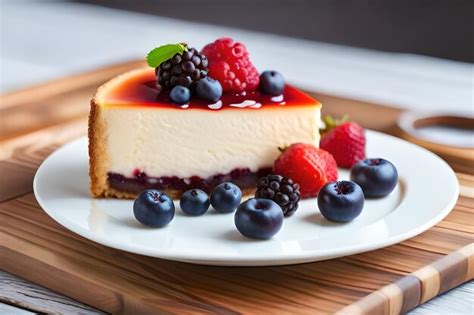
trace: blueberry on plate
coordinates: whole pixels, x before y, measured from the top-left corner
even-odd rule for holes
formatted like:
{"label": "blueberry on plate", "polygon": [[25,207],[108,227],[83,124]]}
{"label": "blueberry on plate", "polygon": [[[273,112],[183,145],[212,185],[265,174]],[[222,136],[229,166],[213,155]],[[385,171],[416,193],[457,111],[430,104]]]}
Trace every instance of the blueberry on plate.
{"label": "blueberry on plate", "polygon": [[263,72],[260,76],[260,89],[263,93],[268,94],[273,96],[277,96],[282,94],[285,86],[285,82],[283,77],[279,72],[275,71],[268,71],[268,70]]}
{"label": "blueberry on plate", "polygon": [[195,91],[197,96],[202,99],[205,100],[212,102],[216,102],[221,98],[223,91],[222,87],[219,81],[213,79],[208,76],[204,78],[199,80],[196,85]]}
{"label": "blueberry on plate", "polygon": [[261,199],[253,198],[246,201],[239,206],[235,214],[234,221],[237,228],[240,233],[248,238],[261,239],[268,239],[274,236],[281,229],[283,222],[283,212],[280,206],[272,200],[268,199]]}
{"label": "blueberry on plate", "polygon": [[229,213],[234,211],[239,205],[241,201],[242,195],[240,188],[236,185],[230,182],[224,182],[215,187],[211,194],[210,201],[213,208],[217,211],[221,213]]}
{"label": "blueberry on plate", "polygon": [[190,98],[191,98],[191,94],[190,90],[186,87],[178,85],[171,90],[170,94],[170,98],[173,103],[179,104],[181,105],[186,103],[189,102]]}
{"label": "blueberry on plate", "polygon": [[351,181],[338,181],[334,182],[331,182],[322,187],[318,195],[317,202],[318,200],[318,206],[321,213],[327,220],[338,222],[348,222],[359,216],[364,206],[364,195],[360,186]]}
{"label": "blueberry on plate", "polygon": [[396,168],[390,161],[380,158],[369,158],[360,161],[351,168],[350,176],[351,180],[357,183],[363,189],[365,197],[383,197],[391,193],[396,186],[398,179],[398,173]]}
{"label": "blueberry on plate", "polygon": [[193,189],[187,191],[182,194],[180,201],[180,206],[183,212],[188,215],[195,216],[199,216],[203,214],[208,210],[210,206],[210,202],[209,197],[205,192],[199,189]]}
{"label": "blueberry on plate", "polygon": [[172,221],[175,211],[173,200],[166,194],[157,190],[145,190],[138,195],[133,204],[134,217],[142,224],[153,227],[163,227]]}

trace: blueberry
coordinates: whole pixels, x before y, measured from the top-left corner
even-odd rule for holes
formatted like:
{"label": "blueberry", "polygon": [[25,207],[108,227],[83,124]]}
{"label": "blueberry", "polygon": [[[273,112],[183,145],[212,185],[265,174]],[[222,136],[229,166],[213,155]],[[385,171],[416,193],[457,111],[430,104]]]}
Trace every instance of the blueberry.
{"label": "blueberry", "polygon": [[170,223],[174,216],[175,210],[173,200],[166,194],[157,190],[145,190],[138,195],[134,202],[133,207],[135,218],[142,224],[153,227],[162,227]]}
{"label": "blueberry", "polygon": [[171,91],[170,94],[170,98],[173,103],[179,104],[183,104],[187,103],[190,99],[191,98],[191,94],[190,90],[186,87],[180,85],[176,85]]}
{"label": "blueberry", "polygon": [[225,182],[215,187],[211,194],[210,201],[213,208],[217,211],[221,213],[228,213],[232,212],[239,206],[242,196],[240,188],[236,185],[230,182]]}
{"label": "blueberry", "polygon": [[282,94],[285,86],[284,78],[283,77],[279,72],[273,71],[268,71],[268,70],[263,72],[260,76],[260,89],[263,93],[275,96],[280,95]]}
{"label": "blueberry", "polygon": [[203,214],[209,209],[210,203],[209,196],[203,191],[199,189],[193,189],[189,190],[182,194],[180,201],[180,206],[183,212],[189,215],[194,216],[199,216]]}
{"label": "blueberry", "polygon": [[327,220],[338,222],[348,222],[359,216],[364,206],[364,195],[360,186],[351,181],[338,181],[334,182],[331,182],[322,187],[318,195],[318,206],[321,213]]}
{"label": "blueberry", "polygon": [[275,235],[281,228],[283,223],[283,212],[280,206],[272,200],[268,199],[259,199],[253,198],[246,201],[239,206],[235,214],[234,221],[237,228],[241,234],[249,238],[262,239],[268,239]]}
{"label": "blueberry", "polygon": [[213,79],[208,76],[204,78],[199,80],[196,85],[196,93],[199,98],[212,102],[217,102],[221,97],[223,92],[222,87],[219,81]]}
{"label": "blueberry", "polygon": [[350,179],[360,185],[366,197],[383,197],[391,193],[395,187],[398,181],[398,173],[396,167],[390,162],[381,158],[374,158],[370,159],[366,159],[358,162],[351,168]]}

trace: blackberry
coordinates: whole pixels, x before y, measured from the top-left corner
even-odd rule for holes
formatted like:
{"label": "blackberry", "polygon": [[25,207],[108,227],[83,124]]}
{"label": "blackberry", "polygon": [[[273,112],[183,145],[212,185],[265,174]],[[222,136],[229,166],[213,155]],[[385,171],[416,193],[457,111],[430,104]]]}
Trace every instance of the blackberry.
{"label": "blackberry", "polygon": [[299,185],[288,178],[278,175],[271,174],[259,179],[257,183],[257,190],[255,194],[256,198],[270,199],[277,203],[282,209],[285,217],[289,217],[297,210],[300,197]]}
{"label": "blackberry", "polygon": [[180,85],[188,88],[194,85],[194,83],[207,76],[208,72],[208,61],[206,56],[200,53],[194,48],[190,48],[189,50],[185,51],[181,54],[177,53],[170,59],[160,64],[155,70],[157,75],[158,83],[163,87],[169,90],[175,86]]}

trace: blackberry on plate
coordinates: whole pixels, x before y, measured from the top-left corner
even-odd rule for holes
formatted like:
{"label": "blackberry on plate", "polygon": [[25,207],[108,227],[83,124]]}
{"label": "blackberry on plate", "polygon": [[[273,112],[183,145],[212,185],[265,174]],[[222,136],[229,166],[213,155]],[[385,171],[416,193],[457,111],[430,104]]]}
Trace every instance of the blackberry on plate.
{"label": "blackberry on plate", "polygon": [[157,75],[158,82],[163,88],[170,89],[177,85],[179,85],[190,88],[194,83],[207,76],[208,72],[208,61],[206,56],[199,53],[194,47],[181,53],[176,53],[172,58],[161,63],[155,70]]}
{"label": "blackberry on plate", "polygon": [[257,183],[257,190],[255,194],[256,198],[270,199],[274,201],[282,208],[284,216],[287,217],[291,216],[297,210],[300,197],[299,185],[290,179],[279,175],[271,174],[259,179]]}

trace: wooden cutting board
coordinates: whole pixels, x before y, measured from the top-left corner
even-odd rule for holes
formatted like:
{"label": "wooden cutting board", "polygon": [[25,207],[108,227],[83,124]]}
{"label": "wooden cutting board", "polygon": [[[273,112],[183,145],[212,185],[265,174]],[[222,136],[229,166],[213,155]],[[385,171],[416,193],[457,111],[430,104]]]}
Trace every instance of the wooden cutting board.
{"label": "wooden cutting board", "polygon": [[[473,277],[474,270],[473,251],[474,216],[474,176],[459,172],[461,195],[453,212],[443,221],[425,233],[399,244],[375,251],[333,260],[291,266],[246,268],[201,266],[152,258],[124,252],[93,243],[64,229],[47,216],[38,205],[32,193],[32,179],[37,168],[48,154],[65,142],[85,134],[90,97],[97,86],[118,73],[142,65],[142,62],[130,62],[51,82],[1,96],[0,108],[0,268],[107,312],[120,313],[283,313],[330,313],[335,312],[392,314],[410,309],[422,302]],[[325,113],[337,114],[348,113],[367,128],[396,133],[393,127],[400,111],[389,107],[316,94],[325,106]],[[453,164],[457,170],[470,170],[472,161],[454,159]],[[463,249],[430,266],[425,266],[463,247]],[[402,277],[423,267],[418,273]]]}

